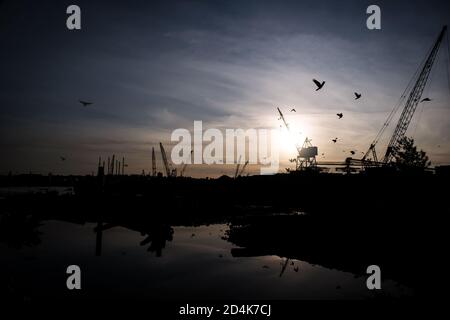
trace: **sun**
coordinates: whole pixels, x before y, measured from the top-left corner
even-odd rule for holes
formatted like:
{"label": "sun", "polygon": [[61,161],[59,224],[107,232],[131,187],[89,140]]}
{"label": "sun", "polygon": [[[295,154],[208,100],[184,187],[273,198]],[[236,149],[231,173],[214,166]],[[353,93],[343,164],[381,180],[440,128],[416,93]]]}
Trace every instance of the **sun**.
{"label": "sun", "polygon": [[[305,139],[312,132],[309,126],[306,122],[299,119],[290,119],[289,124],[288,122],[289,129],[285,127],[282,123],[278,124],[279,133],[278,138],[278,142],[279,148],[281,153],[289,155],[289,157],[294,158],[297,154],[297,148],[301,148]],[[282,125],[280,128],[280,124]]]}

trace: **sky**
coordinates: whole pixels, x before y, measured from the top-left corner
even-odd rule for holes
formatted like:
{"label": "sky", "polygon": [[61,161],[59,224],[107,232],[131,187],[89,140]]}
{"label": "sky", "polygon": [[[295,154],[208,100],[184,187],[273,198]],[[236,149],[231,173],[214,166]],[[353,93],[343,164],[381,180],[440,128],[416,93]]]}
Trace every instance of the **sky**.
{"label": "sky", "polygon": [[[96,171],[99,155],[104,159],[113,154],[126,160],[128,174],[151,170],[151,148],[157,149],[158,171],[163,171],[159,142],[163,142],[169,154],[174,142],[170,141],[171,134],[177,127],[192,130],[194,121],[203,121],[203,128],[234,129],[266,128],[283,131],[275,107],[282,109],[291,128],[291,138],[300,145],[307,136],[319,150],[318,161],[343,161],[352,149],[360,156],[366,151],[444,25],[450,23],[450,3],[446,1],[221,1],[206,0],[185,1],[40,1],[0,1],[0,151],[0,173],[87,174]],[[450,87],[448,79],[448,43],[444,42],[423,95],[431,98],[432,102],[419,104],[406,135],[414,137],[418,146],[426,151],[434,165],[450,164]],[[200,177],[234,174],[235,165],[191,165],[185,174]],[[295,146],[284,139],[280,143],[280,172],[294,165],[287,160],[296,156]],[[66,9],[71,3],[81,7],[81,30],[68,30]],[[366,9],[371,3],[381,7],[381,30],[368,30]],[[378,153],[383,155],[398,115],[377,146]],[[327,81],[322,90],[316,92],[312,78]],[[249,174],[260,173],[257,165],[248,167]],[[79,99],[95,103],[83,108]],[[354,101],[354,92],[361,92],[362,98]],[[341,112],[345,115],[341,120],[335,114]],[[338,137],[337,144],[330,140]]]}

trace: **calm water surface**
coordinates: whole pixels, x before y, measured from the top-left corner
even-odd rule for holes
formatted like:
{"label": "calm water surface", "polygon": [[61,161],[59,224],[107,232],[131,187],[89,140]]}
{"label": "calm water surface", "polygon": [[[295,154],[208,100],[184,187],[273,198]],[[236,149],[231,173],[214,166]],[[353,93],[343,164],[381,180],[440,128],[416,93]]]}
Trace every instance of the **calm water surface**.
{"label": "calm water surface", "polygon": [[[372,298],[377,294],[366,289],[366,278],[297,260],[288,260],[284,257],[272,256],[248,257],[232,257],[230,252],[235,246],[226,240],[227,224],[221,224],[192,227],[166,227],[155,230],[153,238],[131,229],[104,225],[102,234],[95,232],[97,224],[79,224],[57,221],[44,221],[39,228],[40,244],[15,248],[0,242],[1,279],[9,293],[29,299],[48,297],[62,298],[75,296],[81,298],[184,299],[351,299]],[[72,264],[80,265],[82,273],[82,290],[75,292],[66,289],[66,267]],[[391,281],[383,281],[383,295],[398,297],[410,295],[409,290]]]}

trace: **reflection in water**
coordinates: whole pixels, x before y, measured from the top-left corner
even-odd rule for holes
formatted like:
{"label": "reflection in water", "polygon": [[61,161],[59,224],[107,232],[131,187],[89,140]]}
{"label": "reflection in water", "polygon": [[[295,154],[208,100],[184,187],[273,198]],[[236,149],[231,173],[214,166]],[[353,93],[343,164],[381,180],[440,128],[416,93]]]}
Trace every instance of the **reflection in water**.
{"label": "reflection in water", "polygon": [[145,236],[144,240],[140,241],[140,245],[143,246],[150,244],[147,250],[151,252],[155,252],[157,257],[162,257],[162,249],[164,249],[166,245],[166,241],[172,241],[174,232],[172,227],[166,224],[157,223],[149,225],[142,227],[143,226],[137,227],[136,225],[128,224],[114,224],[112,223],[104,224],[100,220],[94,230],[96,233],[96,256],[101,256],[102,246],[102,239],[103,231],[113,228],[118,227],[123,227],[133,231],[139,232],[141,236]]}
{"label": "reflection in water", "polygon": [[[10,218],[1,220],[0,230],[12,230],[2,236],[0,262],[1,274],[9,279],[2,283],[10,283],[14,277],[14,291],[33,299],[39,297],[71,297],[61,284],[65,282],[65,268],[70,264],[79,264],[83,272],[83,297],[90,298],[206,299],[356,299],[374,297],[377,293],[367,290],[365,284],[365,277],[357,277],[350,273],[326,268],[293,258],[288,255],[273,255],[240,248],[228,241],[229,226],[222,224],[195,226],[172,226],[162,223],[122,223],[101,221],[78,224],[54,220],[44,220],[38,230],[39,222],[30,218],[16,220]],[[383,284],[383,295],[402,296],[409,295],[408,289],[386,280]],[[21,241],[6,240],[7,236],[13,236],[13,230],[19,230]],[[154,252],[155,257],[142,250],[142,246],[148,246],[147,251]],[[33,244],[29,247],[13,245],[14,243]],[[95,256],[92,250],[95,243]],[[171,245],[166,247],[168,240]]]}

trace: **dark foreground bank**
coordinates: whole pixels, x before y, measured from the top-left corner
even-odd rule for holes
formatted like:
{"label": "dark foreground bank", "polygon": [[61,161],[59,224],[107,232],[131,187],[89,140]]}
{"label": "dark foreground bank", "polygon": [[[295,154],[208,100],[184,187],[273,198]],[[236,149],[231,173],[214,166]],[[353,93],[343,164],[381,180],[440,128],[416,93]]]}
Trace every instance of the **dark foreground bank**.
{"label": "dark foreground bank", "polygon": [[[111,177],[105,182],[92,177],[55,177],[51,183],[60,187],[49,190],[44,182],[48,177],[33,177],[24,185],[23,178],[1,177],[2,191],[0,218],[0,249],[2,253],[2,292],[12,300],[26,301],[59,299],[63,301],[109,299],[177,300],[244,299],[290,300],[313,299],[391,299],[432,298],[437,296],[444,263],[445,215],[449,212],[445,175],[324,175],[295,175],[259,176],[234,179],[170,179],[133,176]],[[77,292],[67,290],[65,268],[71,264],[79,264],[83,271],[83,289]],[[367,266],[376,264],[382,271],[382,290],[371,291],[366,288]]]}

